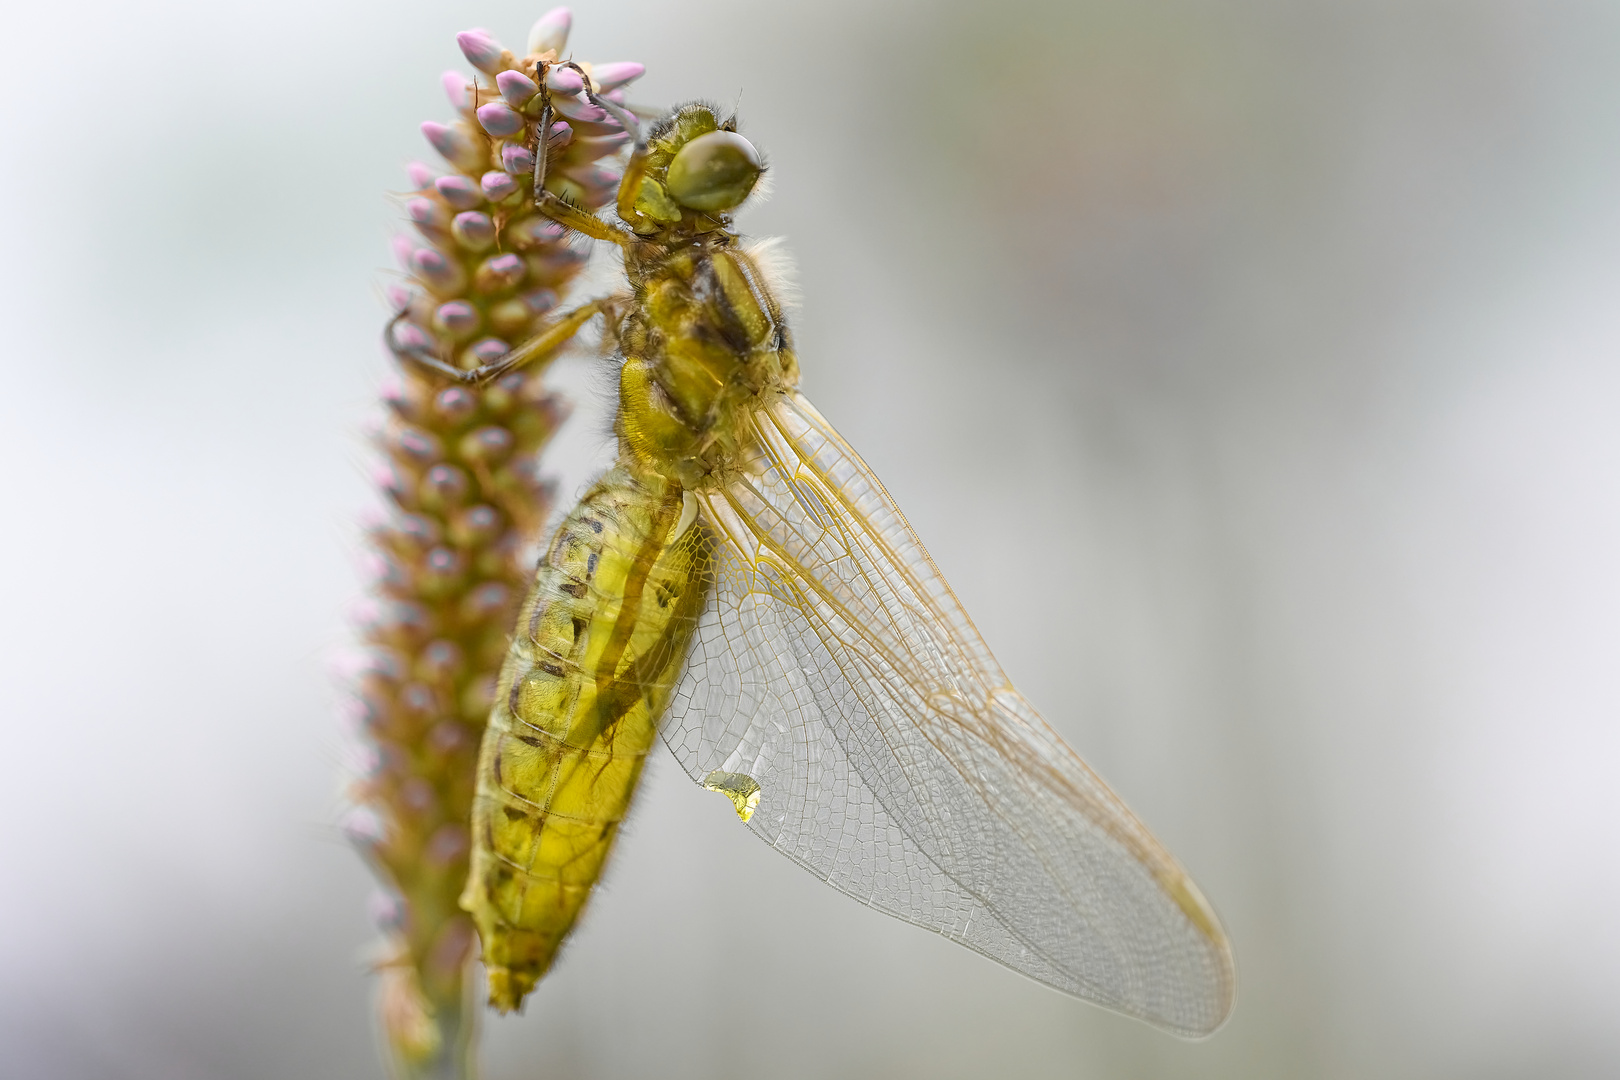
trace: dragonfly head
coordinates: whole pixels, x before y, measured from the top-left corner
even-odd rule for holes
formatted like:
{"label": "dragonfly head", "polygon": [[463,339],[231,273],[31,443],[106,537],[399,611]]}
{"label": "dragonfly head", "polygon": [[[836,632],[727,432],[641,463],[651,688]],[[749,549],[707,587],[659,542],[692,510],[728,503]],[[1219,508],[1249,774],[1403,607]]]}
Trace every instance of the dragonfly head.
{"label": "dragonfly head", "polygon": [[730,228],[729,214],[743,204],[754,191],[766,168],[758,149],[736,131],[735,118],[722,120],[711,105],[695,103],[676,108],[649,131],[646,167],[634,201],[634,220],[627,221],[637,233],[698,233]]}

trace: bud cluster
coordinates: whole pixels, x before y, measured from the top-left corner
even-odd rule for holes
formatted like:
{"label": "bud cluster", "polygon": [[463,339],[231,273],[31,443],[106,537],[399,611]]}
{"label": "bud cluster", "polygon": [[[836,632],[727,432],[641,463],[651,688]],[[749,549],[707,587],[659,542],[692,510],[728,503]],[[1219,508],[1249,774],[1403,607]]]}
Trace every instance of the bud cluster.
{"label": "bud cluster", "polygon": [[[448,124],[425,122],[422,131],[449,169],[412,164],[406,210],[419,236],[395,238],[408,281],[390,290],[398,315],[387,333],[401,372],[385,397],[383,489],[392,513],[371,535],[378,566],[375,602],[363,621],[371,651],[356,697],[372,752],[349,830],[384,882],[379,917],[387,936],[382,1025],[404,1075],[460,1075],[472,1034],[463,978],[474,944],[472,926],[456,904],[467,873],[470,813],[479,743],[513,619],[532,570],[524,556],[548,512],[548,489],[537,477],[536,456],[563,418],[564,408],[540,383],[545,357],[486,386],[461,383],[441,372],[445,366],[468,370],[490,363],[548,326],[586,257],[556,224],[535,212],[532,178],[543,78],[553,107],[545,188],[591,211],[611,202],[619,180],[612,158],[630,139],[610,114],[588,103],[579,71],[550,65],[564,55],[571,15],[558,8],[534,25],[526,56],[516,58],[480,29],[457,35],[463,53],[479,75],[445,74],[443,83],[458,116]],[[641,64],[580,65],[598,92],[618,101]]]}

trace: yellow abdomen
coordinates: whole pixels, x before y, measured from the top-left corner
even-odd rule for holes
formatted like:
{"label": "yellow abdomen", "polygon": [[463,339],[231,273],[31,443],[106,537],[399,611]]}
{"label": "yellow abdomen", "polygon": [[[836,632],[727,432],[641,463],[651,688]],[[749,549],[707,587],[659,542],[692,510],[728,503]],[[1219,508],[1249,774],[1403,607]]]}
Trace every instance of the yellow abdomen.
{"label": "yellow abdomen", "polygon": [[599,877],[629,804],[679,670],[708,586],[702,527],[695,525],[692,499],[658,476],[636,476],[623,464],[603,477],[561,526],[538,570],[506,661],[481,753],[473,819],[473,855],[461,906],[472,914],[482,939],[492,1006],[514,1009],[550,965]]}

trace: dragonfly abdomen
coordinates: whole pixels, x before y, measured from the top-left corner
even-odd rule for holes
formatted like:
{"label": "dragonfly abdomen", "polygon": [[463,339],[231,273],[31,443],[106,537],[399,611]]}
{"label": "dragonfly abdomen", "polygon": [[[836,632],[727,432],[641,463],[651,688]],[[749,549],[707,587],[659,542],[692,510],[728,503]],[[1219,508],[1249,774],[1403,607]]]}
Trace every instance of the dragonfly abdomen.
{"label": "dragonfly abdomen", "polygon": [[472,913],[484,943],[492,1005],[511,1010],[547,970],[598,880],[634,793],[704,593],[704,577],[694,558],[697,548],[681,539],[693,531],[681,490],[654,477],[637,477],[621,466],[604,477],[561,526],[538,570],[506,662],[482,750],[473,824],[474,852],[462,906]]}

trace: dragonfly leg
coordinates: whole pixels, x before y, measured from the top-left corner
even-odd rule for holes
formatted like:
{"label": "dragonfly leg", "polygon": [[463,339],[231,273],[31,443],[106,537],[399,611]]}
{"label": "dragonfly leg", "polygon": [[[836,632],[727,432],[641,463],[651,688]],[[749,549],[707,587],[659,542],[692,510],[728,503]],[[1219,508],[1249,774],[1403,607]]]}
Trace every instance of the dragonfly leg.
{"label": "dragonfly leg", "polygon": [[569,228],[595,239],[628,246],[637,241],[633,235],[570,203],[549,191],[542,190],[536,200],[536,208],[547,217]]}
{"label": "dragonfly leg", "polygon": [[574,337],[590,319],[613,306],[620,298],[608,297],[591,301],[567,313],[545,329],[496,360],[472,369],[459,369],[420,347],[401,346],[395,338],[394,328],[407,317],[409,311],[402,309],[388,323],[384,333],[385,343],[396,357],[424,368],[452,382],[468,385],[484,385],[539,359],[548,357]]}
{"label": "dragonfly leg", "polygon": [[412,363],[454,381],[461,381],[465,373],[419,346],[403,346],[397,341],[394,331],[397,325],[406,319],[409,313],[408,308],[401,308],[386,325],[383,336],[385,345],[396,358]]}
{"label": "dragonfly leg", "polygon": [[487,384],[538,359],[547,358],[577,335],[587,322],[598,314],[612,309],[619,297],[606,297],[593,300],[570,311],[544,330],[515,347],[504,356],[485,365],[460,373],[463,381],[477,385]]}
{"label": "dragonfly leg", "polygon": [[[616,209],[621,220],[633,224],[643,219],[633,206],[647,169],[648,149],[645,135],[639,120],[632,112],[601,96],[591,89],[591,79],[579,65],[569,62],[562,66],[571,67],[582,78],[587,99],[594,105],[615,118],[633,139],[633,149],[621,179],[616,198]],[[634,242],[634,235],[627,236],[622,229],[615,229],[615,236],[606,238],[622,244]],[[535,191],[543,190],[537,182]],[[562,220],[551,213],[554,220]]]}
{"label": "dragonfly leg", "polygon": [[[633,244],[635,237],[546,190],[545,185],[550,147],[550,132],[553,114],[549,91],[545,85],[544,64],[538,74],[544,100],[540,117],[536,127],[532,184],[537,209],[552,220],[592,238],[624,245]],[[591,101],[601,106],[602,102],[589,90],[590,79],[578,65],[571,62],[560,66],[572,67],[585,81],[586,93]],[[627,130],[637,131],[633,117]]]}

